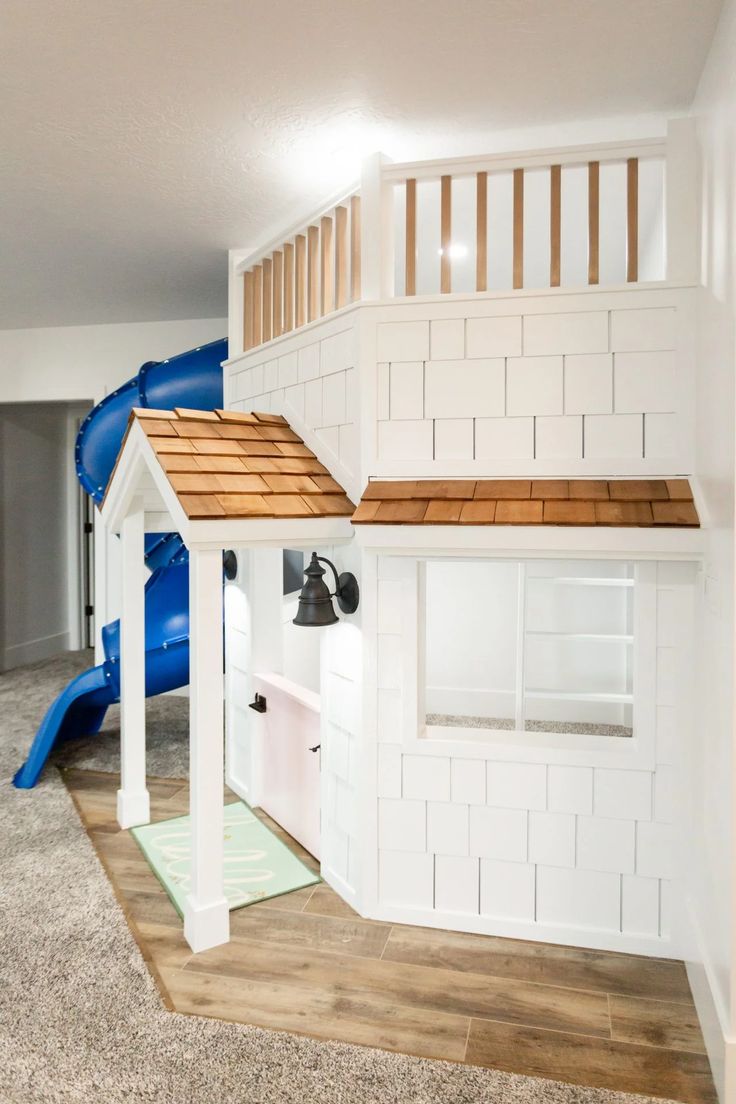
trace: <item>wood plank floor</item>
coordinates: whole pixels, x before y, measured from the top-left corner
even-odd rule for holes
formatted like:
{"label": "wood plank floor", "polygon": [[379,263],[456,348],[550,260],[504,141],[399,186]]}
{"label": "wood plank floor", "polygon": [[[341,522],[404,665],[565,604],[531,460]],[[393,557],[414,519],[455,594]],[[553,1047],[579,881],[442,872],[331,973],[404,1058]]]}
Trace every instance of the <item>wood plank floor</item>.
{"label": "wood plank floor", "polygon": [[[117,775],[69,770],[64,778],[167,1007],[181,1012],[537,1076],[579,1084],[666,1097],[690,1104],[712,1104],[716,1097],[683,964],[678,962],[397,925],[362,919],[324,883],[231,912],[231,943],[194,956],[183,938],[181,922],[130,833],[120,831],[116,822]],[[182,781],[150,779],[152,820],[188,813],[188,788]],[[317,863],[264,814],[258,814],[314,869]]]}

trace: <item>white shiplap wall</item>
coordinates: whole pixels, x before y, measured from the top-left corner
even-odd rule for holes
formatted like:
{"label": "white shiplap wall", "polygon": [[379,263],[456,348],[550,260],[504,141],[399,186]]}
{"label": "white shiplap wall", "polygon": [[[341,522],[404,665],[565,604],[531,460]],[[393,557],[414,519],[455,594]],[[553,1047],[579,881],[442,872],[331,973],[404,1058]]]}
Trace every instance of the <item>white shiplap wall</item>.
{"label": "white shiplap wall", "polygon": [[674,820],[678,801],[676,770],[678,739],[687,715],[683,674],[687,668],[692,596],[692,567],[661,562],[656,568],[656,716],[655,752],[646,770],[612,766],[610,756],[602,757],[600,767],[589,752],[576,763],[574,755],[513,759],[513,749],[501,760],[482,751],[440,754],[405,730],[416,686],[399,658],[411,644],[412,626],[396,618],[397,594],[408,586],[415,564],[411,559],[378,556],[377,715],[374,749],[377,773],[377,862],[374,915],[399,921],[659,954],[671,953],[670,881],[677,875]]}

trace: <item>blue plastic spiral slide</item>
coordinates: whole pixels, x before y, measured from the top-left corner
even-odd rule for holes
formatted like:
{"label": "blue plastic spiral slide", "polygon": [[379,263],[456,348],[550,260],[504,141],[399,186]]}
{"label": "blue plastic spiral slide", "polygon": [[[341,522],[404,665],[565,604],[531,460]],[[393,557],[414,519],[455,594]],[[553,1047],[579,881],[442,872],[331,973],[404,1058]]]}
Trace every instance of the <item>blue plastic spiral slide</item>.
{"label": "blue plastic spiral slide", "polygon": [[[227,356],[227,340],[222,339],[164,361],[144,363],[137,375],[101,401],[89,414],[79,430],[75,455],[77,475],[84,490],[99,504],[116,460],[132,407],[213,409],[223,405],[222,362]],[[146,696],[154,696],[189,684],[189,660],[188,553],[177,533],[146,535],[145,560],[152,573],[145,586]],[[108,706],[120,700],[120,621],[115,621],[101,630],[105,661],[76,677],[49,708],[34,739],[27,760],[14,776],[15,787],[30,788],[35,785],[54,746],[62,740],[99,732]]]}

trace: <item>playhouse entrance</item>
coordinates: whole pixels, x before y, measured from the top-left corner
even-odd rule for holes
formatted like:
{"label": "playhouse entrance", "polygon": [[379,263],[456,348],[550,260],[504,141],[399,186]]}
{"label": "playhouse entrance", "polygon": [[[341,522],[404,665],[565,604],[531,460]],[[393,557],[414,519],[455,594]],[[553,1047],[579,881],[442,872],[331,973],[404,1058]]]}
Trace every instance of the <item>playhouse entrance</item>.
{"label": "playhouse entrance", "polygon": [[266,701],[266,711],[260,715],[260,807],[316,858],[320,858],[320,695],[319,639],[315,634],[292,625],[303,580],[304,553],[299,550],[284,549],[282,558],[283,590],[280,614],[281,673],[254,674],[254,688]]}

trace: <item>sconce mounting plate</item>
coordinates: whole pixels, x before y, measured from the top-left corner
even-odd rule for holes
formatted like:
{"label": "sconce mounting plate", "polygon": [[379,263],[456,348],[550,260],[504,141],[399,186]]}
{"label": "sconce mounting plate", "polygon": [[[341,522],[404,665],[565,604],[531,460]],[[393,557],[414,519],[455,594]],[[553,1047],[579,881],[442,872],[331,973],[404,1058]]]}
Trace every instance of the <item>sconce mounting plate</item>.
{"label": "sconce mounting plate", "polygon": [[353,614],[357,610],[359,602],[359,587],[355,575],[349,572],[344,572],[339,575],[336,596],[338,604],[343,613],[348,614]]}

